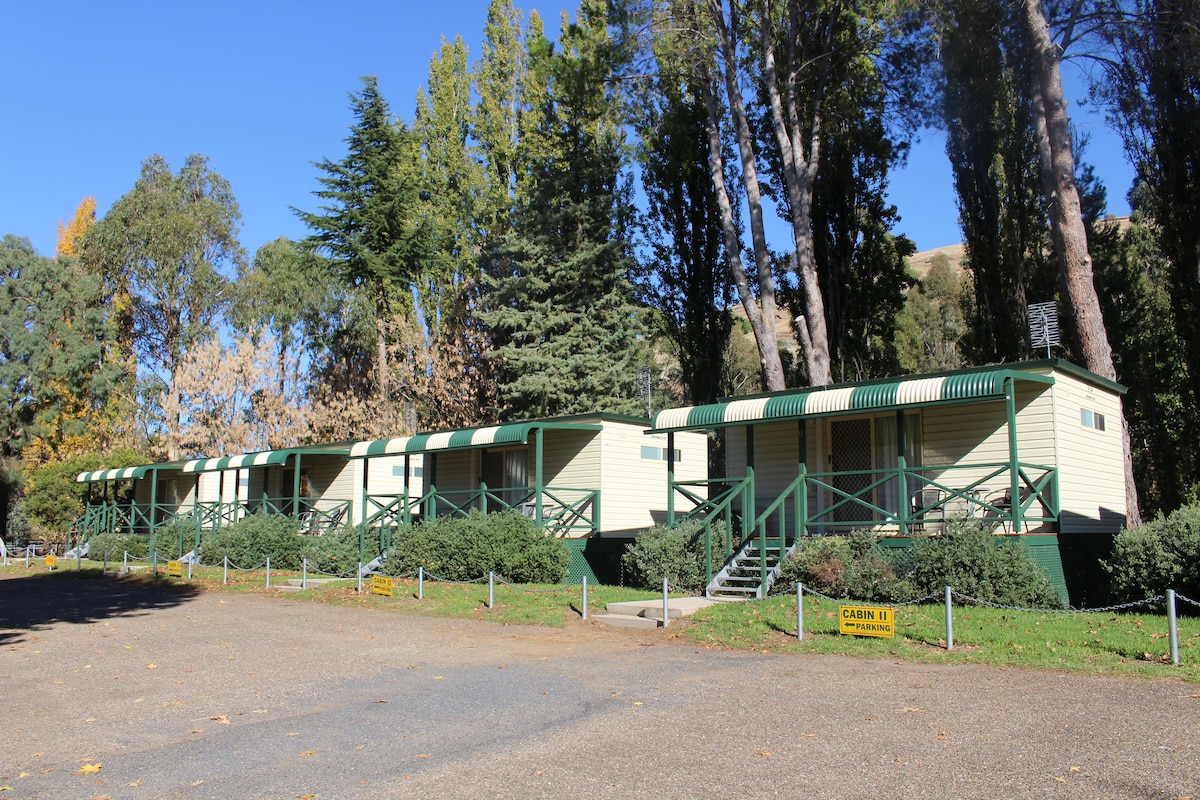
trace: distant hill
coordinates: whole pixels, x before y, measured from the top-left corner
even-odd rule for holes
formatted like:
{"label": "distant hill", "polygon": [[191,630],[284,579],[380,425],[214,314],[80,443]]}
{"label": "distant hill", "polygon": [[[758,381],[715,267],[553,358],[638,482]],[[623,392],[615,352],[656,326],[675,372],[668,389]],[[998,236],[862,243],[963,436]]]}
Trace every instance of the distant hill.
{"label": "distant hill", "polygon": [[961,243],[925,251],[910,256],[908,260],[910,268],[917,277],[923,279],[928,272],[934,258],[939,254],[943,254],[949,259],[951,266],[961,269],[965,256],[965,246]]}
{"label": "distant hill", "polygon": [[[945,254],[949,259],[952,266],[962,269],[965,256],[965,246],[960,243],[916,253],[908,259],[910,267],[918,278],[924,278],[930,267],[933,258],[940,254]],[[1122,232],[1130,226],[1130,218],[1126,216],[1116,216],[1110,215],[1104,219],[1104,224],[1116,224]]]}

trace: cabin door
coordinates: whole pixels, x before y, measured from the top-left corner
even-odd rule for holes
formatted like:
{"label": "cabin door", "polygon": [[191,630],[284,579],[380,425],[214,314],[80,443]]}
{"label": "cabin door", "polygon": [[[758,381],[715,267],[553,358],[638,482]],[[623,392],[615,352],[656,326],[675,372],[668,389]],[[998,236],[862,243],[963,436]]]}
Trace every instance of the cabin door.
{"label": "cabin door", "polygon": [[[854,495],[864,490],[873,480],[871,418],[838,419],[830,421],[830,470],[838,474],[833,475],[831,482],[839,491]],[[851,501],[835,509],[833,515],[834,522],[862,522],[874,516],[859,503]],[[841,494],[834,494],[830,499],[830,506],[845,499]],[[868,495],[864,500],[871,502],[872,498]]]}

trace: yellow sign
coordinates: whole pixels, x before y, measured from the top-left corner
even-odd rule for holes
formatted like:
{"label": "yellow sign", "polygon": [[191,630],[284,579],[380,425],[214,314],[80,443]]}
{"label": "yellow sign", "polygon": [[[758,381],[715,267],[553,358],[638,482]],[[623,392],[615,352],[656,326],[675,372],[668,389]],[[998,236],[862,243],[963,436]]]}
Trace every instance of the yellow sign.
{"label": "yellow sign", "polygon": [[45,557],[45,564],[48,568],[53,569],[55,568],[55,555],[52,553],[48,553]]}
{"label": "yellow sign", "polygon": [[877,607],[841,605],[839,609],[840,633],[851,635],[893,638],[895,634],[894,615],[894,609]]}
{"label": "yellow sign", "polygon": [[168,561],[167,568],[167,575],[173,577],[182,577],[183,573],[182,562],[177,560]]}
{"label": "yellow sign", "polygon": [[389,576],[373,575],[371,593],[392,597],[393,596],[394,582],[394,578]]}

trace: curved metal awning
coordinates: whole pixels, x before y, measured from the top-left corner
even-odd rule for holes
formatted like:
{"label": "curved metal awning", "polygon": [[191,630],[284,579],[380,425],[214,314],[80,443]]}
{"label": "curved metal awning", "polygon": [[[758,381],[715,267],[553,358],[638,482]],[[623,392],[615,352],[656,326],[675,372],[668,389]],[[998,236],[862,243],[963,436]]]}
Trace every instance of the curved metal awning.
{"label": "curved metal awning", "polygon": [[351,445],[350,458],[365,458],[387,455],[397,455],[477,448],[510,444],[526,444],[533,430],[565,430],[597,432],[603,428],[597,424],[537,421],[431,433],[422,433],[407,437],[359,442]]}
{"label": "curved metal awning", "polygon": [[123,468],[84,472],[78,474],[74,482],[84,483],[143,478],[147,475],[154,472],[164,472],[179,471],[183,468],[184,462],[167,462],[158,464],[145,465]]}
{"label": "curved metal awning", "polygon": [[186,473],[199,473],[278,465],[282,465],[293,455],[309,455],[313,454],[348,455],[349,446],[334,446],[300,447],[223,457],[190,460],[184,463],[182,471]]}
{"label": "curved metal awning", "polygon": [[1005,380],[1012,379],[1047,384],[1054,384],[1053,376],[1008,368],[928,376],[916,376],[906,379],[804,389],[742,399],[734,399],[708,405],[666,409],[655,414],[650,432],[709,429],[754,422],[782,421],[859,412],[878,412],[912,407],[1003,398]]}

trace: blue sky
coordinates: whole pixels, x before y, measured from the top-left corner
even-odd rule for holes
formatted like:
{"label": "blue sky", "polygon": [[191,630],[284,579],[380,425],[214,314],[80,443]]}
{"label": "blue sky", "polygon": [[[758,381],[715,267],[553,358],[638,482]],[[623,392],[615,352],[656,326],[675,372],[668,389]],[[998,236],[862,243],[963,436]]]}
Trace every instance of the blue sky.
{"label": "blue sky", "polygon": [[[442,39],[461,34],[476,59],[486,15],[487,0],[295,2],[59,2],[37,3],[9,0],[0,6],[5,41],[0,55],[0,233],[29,237],[40,252],[52,255],[58,220],[67,221],[84,195],[96,196],[100,215],[135,182],[143,159],[160,152],[176,170],[190,152],[209,156],[211,167],[230,181],[243,215],[241,241],[249,254],[278,235],[300,238],[306,233],[289,208],[314,209],[317,172],[310,162],[343,157],[350,118],[347,97],[362,75],[374,74],[393,111],[411,120],[417,91],[427,79],[429,60]],[[899,228],[924,250],[960,241],[950,176],[939,134],[928,132],[913,151],[908,167],[894,176],[891,196],[903,218]],[[1074,122],[1093,136],[1087,155],[1108,187],[1111,213],[1128,213],[1124,199],[1131,175],[1118,141],[1104,128],[1102,118],[1075,113]],[[549,29],[556,29],[563,4],[537,6]]]}

